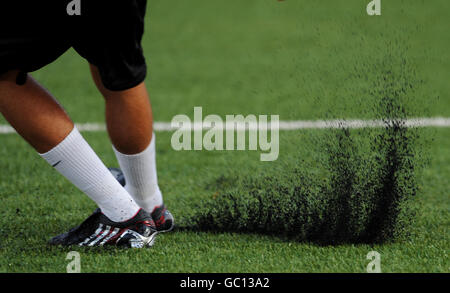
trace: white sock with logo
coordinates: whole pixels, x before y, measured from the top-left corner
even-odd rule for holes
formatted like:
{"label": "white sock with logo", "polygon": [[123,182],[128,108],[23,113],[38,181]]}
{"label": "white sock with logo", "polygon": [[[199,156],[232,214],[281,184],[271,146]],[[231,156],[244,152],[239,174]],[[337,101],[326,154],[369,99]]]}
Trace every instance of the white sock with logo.
{"label": "white sock with logo", "polygon": [[126,183],[126,189],[140,207],[151,213],[155,207],[162,205],[163,201],[161,192],[158,185],[157,178],[155,140],[155,136],[153,132],[151,143],[142,153],[130,155],[122,154],[113,147],[115,153],[121,169],[124,175]]}
{"label": "white sock with logo", "polygon": [[97,203],[103,213],[111,220],[117,222],[125,221],[133,217],[137,213],[140,208],[133,200],[126,190],[121,186],[89,145],[80,134],[75,126],[71,133],[58,145],[48,152],[40,155],[54,168],[93,200]]}

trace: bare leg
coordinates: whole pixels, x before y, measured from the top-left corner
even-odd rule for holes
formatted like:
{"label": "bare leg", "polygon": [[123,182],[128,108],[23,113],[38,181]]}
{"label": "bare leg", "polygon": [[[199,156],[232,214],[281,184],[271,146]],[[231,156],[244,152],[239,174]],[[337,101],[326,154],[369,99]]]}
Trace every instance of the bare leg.
{"label": "bare leg", "polygon": [[173,218],[169,212],[166,212],[163,202],[162,194],[157,181],[156,152],[155,139],[152,132],[152,113],[148,95],[144,82],[131,89],[117,92],[107,90],[102,84],[99,74],[96,67],[91,66],[93,77],[106,102],[106,112],[107,128],[115,149],[115,154],[126,181],[126,189],[140,207],[149,212],[160,211],[155,213],[155,221],[159,230],[170,230],[173,225]]}
{"label": "bare leg", "polygon": [[74,124],[63,109],[53,97],[31,77],[29,76],[26,84],[20,86],[16,84],[16,78],[19,71],[12,71],[0,76],[0,111],[13,128],[31,145],[40,153],[45,153],[57,145],[72,131]]}
{"label": "bare leg", "polygon": [[105,88],[102,83],[97,68],[91,65],[91,70],[95,83],[105,99],[106,105],[106,115],[107,129],[112,142],[115,148],[123,154],[136,154],[141,152],[147,148],[152,138],[152,133],[153,129],[152,124],[152,112],[148,95],[144,82],[135,87],[124,91],[111,91]]}
{"label": "bare leg", "polygon": [[79,133],[70,119],[61,107],[50,94],[37,84],[33,79],[29,78],[25,85],[20,86],[16,84],[17,71],[0,76],[0,111],[21,136],[33,146],[47,162],[93,200],[97,203],[103,213],[113,221],[120,222],[132,218],[139,209],[128,193],[115,179],[92,149]]}

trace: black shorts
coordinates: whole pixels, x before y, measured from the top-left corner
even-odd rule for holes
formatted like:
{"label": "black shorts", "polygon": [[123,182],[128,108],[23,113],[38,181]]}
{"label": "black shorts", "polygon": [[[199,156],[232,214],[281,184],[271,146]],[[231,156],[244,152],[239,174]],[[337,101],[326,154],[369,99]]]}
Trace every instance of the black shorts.
{"label": "black shorts", "polygon": [[[141,83],[146,78],[146,64],[141,45],[141,41],[144,29],[144,19],[146,8],[146,0],[79,0],[82,15],[68,15],[67,7],[71,0],[36,0],[32,1],[16,0],[0,0],[0,74],[13,70],[19,70],[23,72],[31,72],[39,69],[54,61],[65,52],[72,47],[90,63],[98,67],[103,84],[107,89],[115,91],[129,89]],[[69,68],[62,74],[71,74]]]}

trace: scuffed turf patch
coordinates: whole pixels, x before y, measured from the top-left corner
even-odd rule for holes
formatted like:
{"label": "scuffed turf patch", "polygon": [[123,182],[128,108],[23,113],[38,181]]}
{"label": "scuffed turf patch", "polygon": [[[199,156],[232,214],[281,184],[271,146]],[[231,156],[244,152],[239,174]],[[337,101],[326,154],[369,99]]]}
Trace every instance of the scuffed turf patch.
{"label": "scuffed turf patch", "polygon": [[255,176],[237,178],[222,176],[213,184],[219,191],[213,198],[199,206],[196,213],[187,219],[189,229],[221,232],[226,231],[258,233],[276,235],[299,241],[308,241],[324,244],[359,243],[380,243],[395,240],[407,234],[409,225],[414,218],[409,202],[418,192],[417,174],[424,161],[420,129],[406,127],[404,119],[414,116],[414,94],[421,81],[416,74],[415,68],[407,57],[407,51],[399,49],[398,42],[387,45],[388,50],[374,60],[360,62],[351,78],[366,84],[367,102],[375,118],[385,120],[385,126],[377,129],[350,130],[345,128],[329,130],[314,137],[315,161],[309,161],[293,156],[279,164],[284,166],[269,170],[262,170]]}

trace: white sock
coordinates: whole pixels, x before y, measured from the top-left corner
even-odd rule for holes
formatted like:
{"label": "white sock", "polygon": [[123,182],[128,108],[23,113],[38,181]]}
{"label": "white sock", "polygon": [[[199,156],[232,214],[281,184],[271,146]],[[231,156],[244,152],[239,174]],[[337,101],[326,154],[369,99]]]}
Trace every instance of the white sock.
{"label": "white sock", "polygon": [[117,222],[125,221],[133,217],[140,209],[125,189],[121,186],[81,135],[75,126],[71,133],[59,144],[47,153],[40,154],[44,159],[78,188],[90,197],[100,208],[103,213],[111,220]]}
{"label": "white sock", "polygon": [[138,154],[129,155],[123,154],[118,151],[113,147],[115,153],[121,169],[124,175],[126,183],[126,189],[140,207],[151,213],[155,207],[162,205],[163,201],[161,192],[158,185],[157,180],[156,160],[155,155],[156,152],[155,147],[155,135],[153,134],[150,144],[144,151]]}

